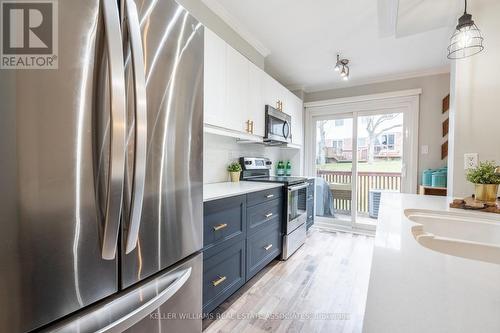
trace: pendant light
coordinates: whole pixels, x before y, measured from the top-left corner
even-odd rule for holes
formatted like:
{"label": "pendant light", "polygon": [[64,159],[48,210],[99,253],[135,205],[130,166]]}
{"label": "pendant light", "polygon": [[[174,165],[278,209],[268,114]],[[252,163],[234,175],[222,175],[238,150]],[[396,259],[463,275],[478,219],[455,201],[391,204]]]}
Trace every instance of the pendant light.
{"label": "pendant light", "polygon": [[448,59],[460,59],[469,57],[478,53],[484,49],[483,42],[483,38],[479,29],[472,19],[472,15],[467,13],[467,0],[465,0],[465,6],[464,13],[458,20],[458,24],[454,33],[450,39],[450,44],[448,47]]}

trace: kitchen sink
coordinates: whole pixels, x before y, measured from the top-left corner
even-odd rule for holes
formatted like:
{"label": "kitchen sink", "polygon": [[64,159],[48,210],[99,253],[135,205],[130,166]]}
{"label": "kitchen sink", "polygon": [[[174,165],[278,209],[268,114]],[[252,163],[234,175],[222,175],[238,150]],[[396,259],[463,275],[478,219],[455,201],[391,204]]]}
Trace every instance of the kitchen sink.
{"label": "kitchen sink", "polygon": [[411,228],[412,233],[417,242],[421,245],[432,250],[451,255],[460,257],[492,263],[500,264],[500,217],[493,218],[480,216],[468,213],[458,213],[413,209],[407,209],[404,213],[408,219],[417,224]]}

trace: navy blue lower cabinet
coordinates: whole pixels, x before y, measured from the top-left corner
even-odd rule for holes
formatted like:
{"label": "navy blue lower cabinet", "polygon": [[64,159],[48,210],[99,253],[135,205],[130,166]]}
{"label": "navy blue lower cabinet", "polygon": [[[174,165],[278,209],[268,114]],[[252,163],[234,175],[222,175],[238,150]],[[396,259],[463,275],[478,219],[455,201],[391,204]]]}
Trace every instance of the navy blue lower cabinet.
{"label": "navy blue lower cabinet", "polygon": [[267,190],[257,192],[249,193],[247,196],[247,206],[249,207],[268,201],[274,200],[282,197],[283,195],[283,187],[276,187],[278,188],[274,188]]}
{"label": "navy blue lower cabinet", "polygon": [[234,241],[230,240],[229,244],[222,244],[212,248],[204,252],[203,271],[203,313],[209,313],[236,291],[246,282],[245,275],[245,240]]}
{"label": "navy blue lower cabinet", "polygon": [[306,226],[308,230],[314,223],[315,216],[314,209],[314,201],[315,185],[315,181],[314,179],[310,179],[306,182],[308,182],[307,192],[306,203],[307,219]]}
{"label": "navy blue lower cabinet", "polygon": [[231,239],[236,238],[241,240],[246,238],[246,196],[244,195],[206,202],[204,205],[204,226],[203,241],[205,249]]}
{"label": "navy blue lower cabinet", "polygon": [[306,225],[308,230],[314,223],[314,198],[306,201],[307,220]]}
{"label": "navy blue lower cabinet", "polygon": [[282,195],[283,187],[253,193],[206,202],[204,206],[203,291],[203,312],[206,314],[212,311],[223,302],[266,265],[281,254],[284,196]]}
{"label": "navy blue lower cabinet", "polygon": [[247,262],[246,267],[246,278],[247,282],[251,278],[274,259],[281,254],[282,235],[281,230],[281,224],[274,224],[261,230],[253,235],[247,238],[246,259]]}
{"label": "navy blue lower cabinet", "polygon": [[281,198],[266,202],[247,208],[247,237],[262,229],[269,225],[278,223],[281,224],[282,214],[283,207]]}

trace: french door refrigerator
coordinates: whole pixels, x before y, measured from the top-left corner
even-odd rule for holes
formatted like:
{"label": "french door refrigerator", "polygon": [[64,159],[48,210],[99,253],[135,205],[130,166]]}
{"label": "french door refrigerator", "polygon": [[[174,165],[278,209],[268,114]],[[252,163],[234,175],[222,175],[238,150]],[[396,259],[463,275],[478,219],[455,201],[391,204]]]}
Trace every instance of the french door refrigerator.
{"label": "french door refrigerator", "polygon": [[201,332],[202,167],[203,124],[203,26],[174,0],[58,0],[59,48],[58,69],[0,69],[0,286],[0,332],[27,332],[38,330],[53,332]]}

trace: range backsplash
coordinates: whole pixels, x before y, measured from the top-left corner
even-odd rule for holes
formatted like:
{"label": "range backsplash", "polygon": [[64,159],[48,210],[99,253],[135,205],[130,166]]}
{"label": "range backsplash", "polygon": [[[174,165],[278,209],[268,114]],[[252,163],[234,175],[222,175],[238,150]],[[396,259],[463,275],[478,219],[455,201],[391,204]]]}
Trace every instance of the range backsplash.
{"label": "range backsplash", "polygon": [[270,173],[274,174],[276,162],[280,160],[286,161],[290,160],[292,164],[292,175],[302,175],[300,164],[300,151],[297,149],[287,149],[276,147],[272,147],[255,144],[238,144],[234,138],[227,137],[210,134],[205,134],[204,139],[204,152],[203,169],[204,183],[213,183],[229,181],[229,175],[226,169],[227,165],[242,156],[251,157],[268,157],[273,163],[273,167]]}

